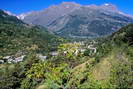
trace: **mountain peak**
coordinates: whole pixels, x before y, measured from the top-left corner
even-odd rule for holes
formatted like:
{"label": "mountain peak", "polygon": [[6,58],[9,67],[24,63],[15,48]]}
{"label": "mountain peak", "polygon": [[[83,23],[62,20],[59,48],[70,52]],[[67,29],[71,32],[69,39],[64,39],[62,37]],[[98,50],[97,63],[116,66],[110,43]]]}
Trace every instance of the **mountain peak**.
{"label": "mountain peak", "polygon": [[78,4],[75,2],[62,2],[61,5],[75,5],[80,6],[80,4]]}
{"label": "mountain peak", "polygon": [[17,16],[9,11],[4,10],[4,14],[5,13],[11,16]]}
{"label": "mountain peak", "polygon": [[103,5],[108,6],[111,4],[106,3]]}
{"label": "mountain peak", "polygon": [[18,19],[22,20],[27,16],[33,13],[35,13],[35,11],[30,11],[32,12],[23,13],[17,16]]}
{"label": "mountain peak", "polygon": [[118,9],[116,5],[110,3],[106,3],[100,6],[102,9],[113,11],[118,11]]}
{"label": "mountain peak", "polygon": [[74,2],[63,2],[59,5],[65,8],[69,8],[76,7],[74,8],[79,7],[81,6],[81,5]]}

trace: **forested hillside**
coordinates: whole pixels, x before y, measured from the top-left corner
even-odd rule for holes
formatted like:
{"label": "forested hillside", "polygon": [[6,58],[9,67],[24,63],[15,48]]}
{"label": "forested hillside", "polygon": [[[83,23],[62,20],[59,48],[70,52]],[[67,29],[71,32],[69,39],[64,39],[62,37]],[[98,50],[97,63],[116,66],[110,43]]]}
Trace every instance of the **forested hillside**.
{"label": "forested hillside", "polygon": [[54,35],[47,31],[47,29],[43,27],[39,26],[34,26],[26,24],[20,20],[18,20],[15,16],[11,16],[5,13],[1,9],[0,14],[0,56],[15,55],[15,53],[20,52],[25,52],[23,53],[30,51],[34,51],[44,53],[42,52],[47,52],[51,50],[56,48],[56,45],[63,41],[61,38]]}

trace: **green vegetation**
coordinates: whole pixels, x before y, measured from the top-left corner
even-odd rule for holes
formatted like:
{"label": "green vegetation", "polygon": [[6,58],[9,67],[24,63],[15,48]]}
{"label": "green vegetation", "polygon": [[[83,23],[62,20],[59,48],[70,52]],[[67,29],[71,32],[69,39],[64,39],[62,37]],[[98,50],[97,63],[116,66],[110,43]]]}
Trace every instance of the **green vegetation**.
{"label": "green vegetation", "polygon": [[[38,26],[34,26],[28,25],[23,23],[15,17],[11,16],[9,16],[3,12],[3,14],[2,11],[0,12],[3,15],[2,16],[1,15],[0,17],[1,21],[0,19],[0,51],[1,49],[0,54],[0,56],[11,55],[16,55],[14,54],[20,51],[25,53],[29,51],[35,51],[39,53],[39,52],[43,53],[47,52],[51,50],[55,50],[58,44],[64,41],[63,39],[52,34],[48,32],[45,28]],[[6,19],[3,17],[2,17],[3,16],[4,15],[7,16]]]}
{"label": "green vegetation", "polygon": [[[90,54],[91,50],[88,48],[86,48],[86,51],[82,52],[81,49],[85,48],[89,44],[87,40],[83,46],[79,43],[66,43],[66,40],[51,34],[48,31],[41,27],[27,25],[23,23],[16,23],[12,20],[8,19],[5,23],[1,21],[0,22],[0,60],[4,56],[10,55],[14,55],[19,51],[23,52],[26,56],[22,62],[14,63],[4,63],[0,64],[0,89],[82,89],[86,89],[90,88],[95,89],[107,89],[105,88],[118,89],[116,88],[124,89],[133,88],[133,78],[132,74],[133,68],[132,70],[133,62],[133,24],[124,27],[110,36],[105,38],[95,39],[96,43],[92,44],[97,48],[97,52],[92,55]],[[46,60],[42,61],[36,56],[38,53],[47,54],[52,51],[58,52],[58,56],[49,56]]]}

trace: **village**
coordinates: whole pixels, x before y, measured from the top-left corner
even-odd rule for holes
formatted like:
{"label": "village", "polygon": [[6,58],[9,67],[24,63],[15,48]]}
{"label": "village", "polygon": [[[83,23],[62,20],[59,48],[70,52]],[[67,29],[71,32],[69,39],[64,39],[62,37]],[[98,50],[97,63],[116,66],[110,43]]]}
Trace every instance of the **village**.
{"label": "village", "polygon": [[[84,53],[88,48],[90,51],[89,55],[95,54],[97,52],[97,48],[93,45],[97,42],[93,41],[87,44],[86,43],[82,41],[83,42],[75,42],[62,44],[60,45],[65,47],[63,48],[64,47],[59,47],[59,50],[50,52],[49,55],[52,57],[60,56],[60,54],[64,55],[65,57],[66,54],[71,52],[73,56],[77,56],[80,52],[80,54],[84,54]],[[13,55],[11,56],[7,56],[0,58],[0,64],[7,63],[16,63],[21,62],[25,59],[26,55],[23,53],[19,54],[21,53],[17,53],[20,55],[18,56],[17,57]],[[37,56],[36,57],[42,61],[44,61],[48,59],[48,56],[46,55],[44,55],[40,53],[35,55]]]}

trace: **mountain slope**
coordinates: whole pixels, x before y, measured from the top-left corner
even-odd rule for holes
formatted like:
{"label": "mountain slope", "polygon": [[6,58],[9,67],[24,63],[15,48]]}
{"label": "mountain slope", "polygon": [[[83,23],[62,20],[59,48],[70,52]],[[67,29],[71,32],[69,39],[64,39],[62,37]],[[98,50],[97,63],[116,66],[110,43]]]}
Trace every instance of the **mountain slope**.
{"label": "mountain slope", "polygon": [[56,36],[48,32],[47,29],[44,28],[39,26],[33,26],[26,24],[20,20],[13,16],[11,16],[5,13],[4,11],[0,10],[0,53],[1,57],[3,55],[12,55],[18,52],[25,52],[23,53],[30,51],[35,50],[33,51],[40,52],[46,52],[53,48],[55,48],[51,45],[55,45],[56,48],[56,44],[61,41],[59,41],[59,37]]}
{"label": "mountain slope", "polygon": [[51,6],[45,10],[33,12],[30,12],[26,14],[22,14],[20,17],[20,18],[22,17],[24,21],[28,23],[33,24],[41,25],[46,27],[51,31],[58,35],[66,37],[95,37],[104,36],[110,34],[123,26],[124,26],[130,23],[133,23],[133,18],[119,11],[116,6],[111,4],[106,4],[108,3],[99,6],[95,5],[87,5],[85,6],[81,5],[71,2],[65,2],[59,5]]}
{"label": "mountain slope", "polygon": [[25,24],[20,20],[15,17],[16,16],[9,15],[2,10],[0,8],[0,23],[6,23],[4,24],[9,23],[21,24]]}
{"label": "mountain slope", "polygon": [[113,40],[117,42],[118,44],[119,42],[120,41],[124,41],[122,42],[129,44],[127,45],[132,46],[133,44],[133,24],[131,24],[129,25],[122,28],[120,28],[122,29],[118,31],[112,35]]}
{"label": "mountain slope", "polygon": [[[37,85],[37,89],[44,88],[50,88],[54,89],[56,87],[57,89],[61,88],[74,89],[105,89],[109,88],[114,89],[120,88],[125,89],[131,88],[133,87],[132,82],[132,73],[133,59],[132,61],[133,55],[133,48],[131,44],[129,45],[130,42],[126,42],[122,39],[120,39],[121,37],[125,39],[126,37],[133,38],[131,37],[133,36],[128,34],[133,32],[133,24],[131,24],[121,29],[117,32],[116,32],[112,35],[104,39],[100,39],[103,41],[98,41],[97,51],[95,55],[93,56],[74,56],[74,58],[68,59],[63,55],[59,55],[55,61],[55,59],[49,63],[50,62],[38,63],[32,66],[32,67],[28,72],[27,77],[31,79],[36,79],[37,77],[38,79],[37,74],[41,74],[40,79],[43,79],[42,82]],[[50,72],[45,72],[41,73],[36,70],[40,69],[38,70],[45,70]],[[31,82],[27,82],[26,84],[31,84]],[[77,65],[75,66],[71,66],[75,64]],[[120,35],[124,33],[124,35]]]}
{"label": "mountain slope", "polygon": [[116,31],[121,27],[127,25],[125,24],[133,23],[133,19],[129,17],[123,15],[117,12],[108,11],[103,9],[96,8],[96,9],[88,7],[83,7],[81,8],[76,10],[72,12],[67,15],[57,19],[52,23],[48,25],[48,28],[52,31],[53,31],[57,34],[62,36],[75,37],[80,37],[84,36],[89,37],[97,37],[106,35],[111,34],[111,33]]}
{"label": "mountain slope", "polygon": [[132,82],[132,74],[133,68],[132,70],[133,63],[133,59],[132,61],[133,55],[133,43],[132,45],[133,39],[132,41],[133,35],[132,36],[133,30],[133,24],[131,24],[129,25],[124,27],[119,30],[112,35],[104,39],[100,39],[103,41],[97,41],[100,43],[97,47],[97,51],[98,50],[94,58],[91,58],[87,61],[81,64],[80,64],[73,69],[72,69],[73,71],[71,75],[72,75],[70,81],[69,79],[69,84],[70,88],[74,87],[79,88],[101,88],[101,89],[110,88],[114,89],[117,88],[131,88],[133,87]]}
{"label": "mountain slope", "polygon": [[33,24],[45,26],[47,25],[59,17],[60,17],[69,13],[78,8],[79,8],[80,5],[73,2],[72,3],[66,2],[64,2],[58,6],[54,5],[53,5],[46,9],[41,11],[35,11],[27,13],[22,14],[17,17],[23,20],[23,21],[28,23]]}

